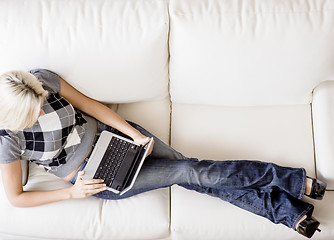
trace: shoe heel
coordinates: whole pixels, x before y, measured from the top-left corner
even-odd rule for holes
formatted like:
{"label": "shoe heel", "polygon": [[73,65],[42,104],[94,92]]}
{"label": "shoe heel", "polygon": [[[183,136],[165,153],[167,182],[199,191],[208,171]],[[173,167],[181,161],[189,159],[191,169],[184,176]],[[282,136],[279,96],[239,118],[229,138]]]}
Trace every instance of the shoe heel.
{"label": "shoe heel", "polygon": [[327,184],[317,179],[308,177],[308,178],[312,179],[312,184],[311,191],[309,195],[305,194],[307,196],[314,199],[320,200],[324,199],[323,198],[326,190]]}
{"label": "shoe heel", "polygon": [[310,238],[314,235],[315,231],[317,231],[321,232],[322,231],[318,228],[320,224],[320,222],[316,220],[316,219],[311,216],[309,217],[308,217],[300,223],[299,224],[297,228],[297,232],[302,235],[308,238]]}

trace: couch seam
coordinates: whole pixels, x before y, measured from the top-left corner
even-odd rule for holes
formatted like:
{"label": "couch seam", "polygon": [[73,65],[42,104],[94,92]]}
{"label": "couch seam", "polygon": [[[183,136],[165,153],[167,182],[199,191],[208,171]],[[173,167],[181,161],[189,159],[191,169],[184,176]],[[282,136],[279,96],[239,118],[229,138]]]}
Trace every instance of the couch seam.
{"label": "couch seam", "polygon": [[[313,147],[313,157],[315,173],[316,178],[318,178],[317,174],[317,170],[316,151],[315,144],[316,144],[315,142],[314,127],[313,110],[313,100],[310,104],[311,120],[312,137],[313,145],[312,143]],[[313,91],[312,94],[313,96]]]}
{"label": "couch seam", "polygon": [[[313,113],[313,106],[314,90],[316,89],[313,89],[312,92],[312,97],[310,105],[311,115],[311,124],[312,132],[313,148],[314,161],[315,171],[315,177],[318,178],[317,169],[317,163],[316,150],[315,143],[316,145],[315,136],[314,122]],[[326,191],[334,191],[334,190],[330,190],[326,189]]]}
{"label": "couch seam", "polygon": [[[168,91],[169,105],[170,103],[169,110],[170,110],[169,115],[169,134],[168,145],[171,146],[171,142],[172,138],[171,136],[172,132],[172,113],[173,109],[171,97],[170,84],[170,32],[171,26],[170,7],[170,1],[168,0],[166,1],[167,5],[167,9],[168,29],[167,40],[168,60],[167,59],[168,67]],[[169,235],[171,238],[172,230],[172,208],[171,210],[172,199],[171,194],[172,196],[172,190],[170,186],[168,190],[169,194]]]}

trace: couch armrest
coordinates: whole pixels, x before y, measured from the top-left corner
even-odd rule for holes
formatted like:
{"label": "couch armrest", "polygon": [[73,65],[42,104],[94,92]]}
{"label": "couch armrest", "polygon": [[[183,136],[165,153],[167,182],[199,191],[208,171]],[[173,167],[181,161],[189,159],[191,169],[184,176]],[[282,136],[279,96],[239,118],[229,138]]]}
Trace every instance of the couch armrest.
{"label": "couch armrest", "polygon": [[26,184],[28,180],[29,170],[29,165],[28,161],[24,160],[21,160],[22,176],[22,184],[23,186],[26,185]]}
{"label": "couch armrest", "polygon": [[325,81],[316,87],[313,92],[312,112],[313,118],[314,139],[317,177],[324,181],[328,183],[328,189],[333,190],[334,188],[334,81]]}

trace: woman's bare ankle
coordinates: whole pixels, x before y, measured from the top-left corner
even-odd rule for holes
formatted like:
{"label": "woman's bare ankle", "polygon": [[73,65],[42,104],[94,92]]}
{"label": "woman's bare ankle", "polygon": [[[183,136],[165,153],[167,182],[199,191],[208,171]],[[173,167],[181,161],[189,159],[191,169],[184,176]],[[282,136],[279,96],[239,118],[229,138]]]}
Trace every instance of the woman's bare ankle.
{"label": "woman's bare ankle", "polygon": [[306,179],[305,194],[309,195],[311,192],[313,180],[310,178],[306,178]]}
{"label": "woman's bare ankle", "polygon": [[307,217],[307,215],[305,215],[302,217],[301,218],[297,223],[295,227],[296,231],[300,223],[306,219]]}

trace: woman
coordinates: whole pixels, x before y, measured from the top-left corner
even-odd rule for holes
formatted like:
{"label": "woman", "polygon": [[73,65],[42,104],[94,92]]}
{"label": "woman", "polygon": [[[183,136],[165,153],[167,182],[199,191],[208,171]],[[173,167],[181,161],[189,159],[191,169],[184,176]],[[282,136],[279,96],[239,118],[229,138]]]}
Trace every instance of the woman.
{"label": "woman", "polygon": [[[310,238],[318,228],[320,223],[312,217],[313,205],[300,200],[305,195],[317,199],[322,199],[325,192],[326,184],[306,176],[304,168],[291,168],[278,166],[272,163],[267,163],[256,161],[217,161],[190,159],[171,148],[154,136],[154,146],[149,150],[149,154],[132,189],[122,196],[106,190],[106,186],[101,179],[83,180],[84,168],[88,157],[100,133],[104,130],[127,135],[139,144],[145,144],[152,135],[144,129],[133,123],[127,122],[106,106],[85,96],[76,90],[56,74],[47,70],[37,69],[29,72],[15,71],[4,74],[0,77],[0,93],[2,97],[0,104],[0,167],[2,174],[2,180],[8,199],[16,207],[30,207],[73,198],[82,198],[93,195],[100,198],[109,199],[119,199],[129,197],[143,192],[176,184],[188,189],[220,198],[242,208],[261,216],[265,217],[275,223],[281,223]],[[25,192],[22,187],[20,159],[29,160],[45,167],[46,170],[67,181],[71,182],[73,186],[57,190],[42,192]]]}

